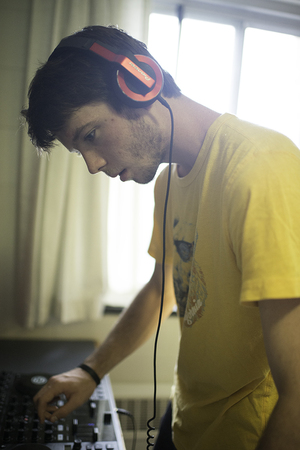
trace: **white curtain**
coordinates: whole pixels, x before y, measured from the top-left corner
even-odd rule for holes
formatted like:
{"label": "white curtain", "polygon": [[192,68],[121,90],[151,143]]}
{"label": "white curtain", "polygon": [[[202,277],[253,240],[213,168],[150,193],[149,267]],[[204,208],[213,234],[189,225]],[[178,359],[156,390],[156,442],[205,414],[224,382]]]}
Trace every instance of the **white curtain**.
{"label": "white curtain", "polygon": [[[23,89],[10,85],[11,91],[3,93],[5,103],[1,100],[1,110],[4,104],[7,113],[12,97],[12,120],[4,131],[0,125],[2,141],[0,172],[1,178],[0,202],[9,209],[3,221],[5,233],[1,233],[1,258],[0,273],[4,288],[0,293],[0,313],[15,312],[18,323],[29,328],[46,324],[53,315],[63,323],[97,319],[101,313],[102,305],[101,299],[107,287],[107,249],[106,244],[107,228],[108,180],[104,174],[90,176],[82,159],[68,153],[62,146],[58,145],[52,152],[49,158],[45,156],[39,158],[29,141],[26,130],[17,130],[15,113],[18,100],[20,109],[26,102],[25,95],[30,81],[40,63],[45,61],[53,49],[63,37],[88,25],[117,25],[139,39],[144,40],[147,32],[146,27],[148,20],[148,0],[1,0],[0,6],[1,22],[8,29],[4,21],[19,20],[21,26],[11,25],[19,36],[7,44],[12,46],[6,62],[0,62],[1,86],[10,72],[22,71]],[[22,55],[24,65],[14,60],[13,51],[17,41],[26,53]],[[11,172],[3,171],[3,161]],[[12,140],[12,131],[20,137]],[[15,303],[9,310],[6,302]],[[15,184],[9,183],[10,176],[15,180]],[[7,194],[11,200],[6,202]],[[7,258],[8,266],[3,259]]]}

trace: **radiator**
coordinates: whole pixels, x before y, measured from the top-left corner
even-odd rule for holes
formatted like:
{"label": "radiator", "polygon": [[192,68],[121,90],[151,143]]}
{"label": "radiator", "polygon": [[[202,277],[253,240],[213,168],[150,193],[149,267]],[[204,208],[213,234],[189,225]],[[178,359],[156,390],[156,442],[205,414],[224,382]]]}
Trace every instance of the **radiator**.
{"label": "radiator", "polygon": [[[123,409],[129,411],[134,417],[137,434],[136,450],[145,450],[147,447],[147,421],[153,417],[153,399],[143,399],[139,398],[135,399],[120,399],[116,398],[115,400],[117,408]],[[119,417],[127,450],[132,450],[133,429],[132,420],[127,416],[120,414]],[[156,402],[156,419],[151,424],[151,426],[155,427],[155,431],[150,432],[152,435],[156,436],[159,429],[160,421],[161,417],[163,416],[170,398],[159,398]]]}

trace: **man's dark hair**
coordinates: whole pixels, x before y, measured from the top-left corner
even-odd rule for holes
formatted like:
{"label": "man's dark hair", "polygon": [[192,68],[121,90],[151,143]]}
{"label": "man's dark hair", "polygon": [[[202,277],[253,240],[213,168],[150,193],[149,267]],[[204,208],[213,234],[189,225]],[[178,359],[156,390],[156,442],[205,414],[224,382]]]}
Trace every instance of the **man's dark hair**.
{"label": "man's dark hair", "polygon": [[[111,64],[89,52],[78,49],[67,48],[41,66],[37,71],[30,85],[28,93],[29,103],[28,109],[23,109],[21,113],[28,123],[28,133],[34,145],[40,150],[49,151],[53,146],[57,133],[62,129],[72,113],[82,106],[99,101],[106,102],[121,114],[126,107],[114,94],[111,84]],[[83,29],[76,34],[84,37],[96,39],[105,44],[118,48],[121,52],[127,50],[135,54],[142,54],[152,58],[145,44],[133,38],[123,31],[115,27],[90,26]],[[164,85],[162,93],[166,97],[176,97],[180,95],[180,91],[170,74],[162,70],[164,77]]]}

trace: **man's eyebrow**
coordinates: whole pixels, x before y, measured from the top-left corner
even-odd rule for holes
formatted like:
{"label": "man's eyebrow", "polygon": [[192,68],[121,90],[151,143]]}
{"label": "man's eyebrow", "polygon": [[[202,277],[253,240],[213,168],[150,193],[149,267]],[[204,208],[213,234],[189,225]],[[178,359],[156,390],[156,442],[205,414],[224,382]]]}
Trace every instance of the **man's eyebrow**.
{"label": "man's eyebrow", "polygon": [[91,125],[92,124],[94,124],[94,121],[91,121],[77,128],[76,129],[72,139],[73,144],[77,141],[80,135],[84,128],[85,128]]}

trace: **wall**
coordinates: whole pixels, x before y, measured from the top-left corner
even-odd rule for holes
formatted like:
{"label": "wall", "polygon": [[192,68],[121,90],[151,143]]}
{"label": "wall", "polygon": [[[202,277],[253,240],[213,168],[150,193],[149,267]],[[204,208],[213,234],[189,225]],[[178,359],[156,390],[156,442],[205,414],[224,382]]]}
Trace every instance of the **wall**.
{"label": "wall", "polygon": [[[151,398],[152,392],[153,372],[152,365],[153,357],[154,339],[151,339],[132,355],[111,371],[110,376],[115,396],[119,398]],[[117,315],[106,315],[97,321],[88,323],[81,323],[66,325],[50,324],[45,327],[32,330],[26,330],[15,325],[3,327],[0,331],[0,339],[74,339],[93,340],[97,343],[100,343],[117,320]],[[158,397],[168,397],[172,382],[174,366],[176,362],[176,356],[178,348],[179,330],[178,319],[175,317],[171,317],[162,325],[159,339],[157,363]]]}
{"label": "wall", "polygon": [[0,0],[0,130],[0,141],[1,145],[0,154],[0,253],[0,320],[11,315],[13,304],[13,287],[15,239],[17,214],[16,205],[16,192],[18,172],[18,156],[19,142],[21,137],[19,131],[20,124],[19,117],[25,96],[25,89],[24,74],[26,63],[26,47],[29,30],[29,22],[30,2],[26,0],[19,2],[7,0]]}
{"label": "wall", "polygon": [[[27,59],[26,54],[27,40],[30,33],[30,16],[31,0],[0,0],[0,35],[1,39],[0,56],[0,139],[2,145],[0,151],[0,256],[0,339],[91,339],[98,343],[104,340],[107,333],[117,319],[117,315],[107,315],[95,322],[89,323],[80,323],[63,326],[53,323],[45,327],[32,330],[26,330],[16,325],[13,317],[14,297],[14,290],[13,279],[14,269],[15,235],[17,218],[16,201],[16,188],[18,177],[18,150],[21,137],[19,131],[19,113],[25,99],[25,92],[26,84],[24,77]],[[111,372],[111,378],[115,393],[119,397],[135,395],[152,397],[152,371],[153,339]],[[159,395],[168,396],[173,375],[173,370],[176,357],[178,337],[178,324],[176,318],[170,318],[162,328],[158,356],[158,369]],[[7,140],[10,145],[3,145]]]}

